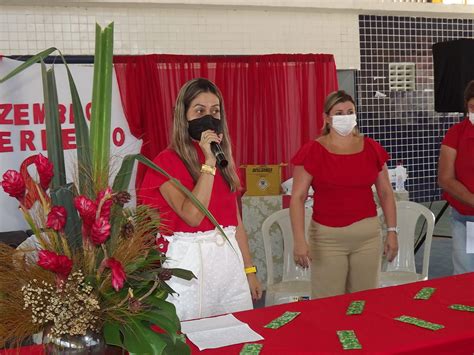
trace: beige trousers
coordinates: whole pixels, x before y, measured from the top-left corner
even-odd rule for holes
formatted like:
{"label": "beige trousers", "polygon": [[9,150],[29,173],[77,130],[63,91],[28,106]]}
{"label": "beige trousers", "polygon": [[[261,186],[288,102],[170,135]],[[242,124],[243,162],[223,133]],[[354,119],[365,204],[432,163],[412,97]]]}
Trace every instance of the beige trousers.
{"label": "beige trousers", "polygon": [[370,217],[344,227],[328,227],[312,221],[309,228],[309,238],[310,254],[312,259],[311,268],[312,298],[320,298],[355,292],[368,289],[376,288],[378,283],[382,252],[382,239],[378,217]]}

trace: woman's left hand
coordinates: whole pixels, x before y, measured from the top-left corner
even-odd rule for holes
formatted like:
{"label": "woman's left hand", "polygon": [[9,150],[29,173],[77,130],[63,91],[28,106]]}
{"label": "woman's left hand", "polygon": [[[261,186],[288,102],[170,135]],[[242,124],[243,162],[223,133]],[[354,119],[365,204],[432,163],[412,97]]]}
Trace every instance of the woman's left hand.
{"label": "woman's left hand", "polygon": [[387,236],[385,241],[384,250],[384,254],[389,262],[390,262],[397,256],[398,252],[398,237],[396,232],[387,232]]}
{"label": "woman's left hand", "polygon": [[254,300],[259,300],[262,296],[262,286],[255,273],[249,273],[251,274],[247,274],[247,278],[252,296],[253,301]]}

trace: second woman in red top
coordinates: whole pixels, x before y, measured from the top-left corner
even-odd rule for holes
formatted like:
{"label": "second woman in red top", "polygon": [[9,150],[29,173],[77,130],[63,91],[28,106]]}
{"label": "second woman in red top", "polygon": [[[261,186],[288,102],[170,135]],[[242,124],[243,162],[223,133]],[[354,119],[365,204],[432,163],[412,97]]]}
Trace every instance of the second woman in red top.
{"label": "second woman in red top", "polygon": [[[360,135],[356,127],[355,103],[352,97],[343,91],[337,91],[328,96],[325,103],[325,123],[322,136],[304,145],[291,161],[295,166],[290,212],[294,237],[294,258],[296,264],[307,267],[311,264],[312,284],[312,298],[325,297],[368,289],[377,288],[382,251],[382,241],[376,208],[371,187],[375,184],[388,228],[384,252],[389,261],[393,260],[398,251],[395,202],[386,164],[389,157],[386,151],[374,140]],[[305,239],[304,222],[304,203],[310,186],[315,190],[312,220],[309,231],[309,246]]]}

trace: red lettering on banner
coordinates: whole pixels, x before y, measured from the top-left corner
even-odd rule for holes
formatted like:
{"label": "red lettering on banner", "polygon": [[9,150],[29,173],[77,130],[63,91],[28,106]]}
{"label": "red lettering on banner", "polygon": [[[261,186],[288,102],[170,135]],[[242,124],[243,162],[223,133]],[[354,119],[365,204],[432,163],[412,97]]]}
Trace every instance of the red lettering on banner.
{"label": "red lettering on banner", "polygon": [[30,151],[34,151],[36,150],[35,146],[33,142],[34,136],[35,136],[33,131],[29,130],[21,130],[20,133],[20,150],[22,151],[26,151],[27,146]]}
{"label": "red lettering on banner", "polygon": [[74,111],[73,104],[70,104],[69,109],[69,121],[72,125],[74,122]]}
{"label": "red lettering on banner", "polygon": [[118,147],[122,146],[125,140],[125,134],[122,128],[120,127],[116,127],[113,131],[112,137],[114,145]]}
{"label": "red lettering on banner", "polygon": [[41,130],[41,139],[42,149],[43,151],[47,150],[47,145],[46,130]]}
{"label": "red lettering on banner", "polygon": [[[65,150],[76,149],[76,145],[75,130],[74,128],[68,128],[66,129],[62,129],[61,133],[62,135],[62,141],[63,149]],[[41,133],[41,139],[43,150],[47,150],[47,141],[46,130],[42,130]]]}
{"label": "red lettering on banner", "polygon": [[86,117],[89,122],[91,118],[91,107],[92,105],[90,101],[86,106],[86,110],[85,108],[86,113]]}
{"label": "red lettering on banner", "polygon": [[12,108],[12,104],[0,104],[0,124],[13,124],[13,119],[9,118],[7,118],[7,115],[11,112]]}
{"label": "red lettering on banner", "polygon": [[58,106],[59,120],[61,124],[64,124],[66,120],[66,106],[62,104],[58,104]]}
{"label": "red lettering on banner", "polygon": [[76,149],[76,147],[75,130],[72,128],[68,128],[70,129],[63,129],[62,132],[63,149],[65,150],[72,149]]}
{"label": "red lettering on banner", "polygon": [[13,108],[14,108],[14,124],[17,125],[29,125],[29,123],[30,123],[28,119],[24,119],[26,116],[27,118],[29,114],[28,109],[29,104],[15,104]]}
{"label": "red lettering on banner", "polygon": [[1,131],[0,132],[0,153],[7,152],[13,152],[13,146],[11,146],[11,132]]}
{"label": "red lettering on banner", "polygon": [[44,124],[45,115],[44,110],[44,104],[36,103],[34,103],[33,106],[33,120],[34,124]]}

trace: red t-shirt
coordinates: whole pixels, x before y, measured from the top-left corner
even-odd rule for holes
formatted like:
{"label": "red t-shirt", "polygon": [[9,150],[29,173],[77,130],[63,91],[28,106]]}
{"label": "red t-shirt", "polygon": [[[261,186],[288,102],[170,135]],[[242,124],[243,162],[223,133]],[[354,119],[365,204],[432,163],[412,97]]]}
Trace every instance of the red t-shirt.
{"label": "red t-shirt", "polygon": [[[457,151],[455,163],[455,173],[456,179],[462,183],[471,193],[474,193],[474,126],[467,117],[466,119],[454,125],[448,130],[442,143],[442,144],[452,148]],[[443,197],[460,213],[464,215],[474,215],[474,208],[466,205],[448,194],[447,192],[443,192]]]}
{"label": "red t-shirt", "polygon": [[293,164],[302,166],[313,178],[311,185],[314,189],[313,220],[323,225],[334,227],[343,227],[366,218],[376,216],[376,208],[371,187],[375,182],[379,173],[390,156],[380,144],[368,137],[364,137],[364,146],[361,152],[353,154],[333,154],[317,141],[311,141],[305,144],[292,159]]}
{"label": "red t-shirt", "polygon": [[[158,209],[164,226],[163,227],[161,233],[165,235],[171,235],[175,232],[195,232],[206,231],[215,229],[215,227],[209,219],[205,216],[199,226],[195,227],[190,226],[178,216],[168,204],[161,194],[159,189],[162,184],[169,180],[159,173],[149,168],[146,173],[138,194],[141,203],[149,205]],[[236,193],[231,191],[229,186],[221,174],[217,168],[208,209],[221,226],[237,226],[237,216]],[[195,185],[193,180],[185,165],[176,152],[170,149],[166,149],[159,154],[154,160],[154,162],[172,176],[177,179],[188,189],[192,191]],[[198,144],[195,144],[200,163],[204,163],[204,156]]]}

